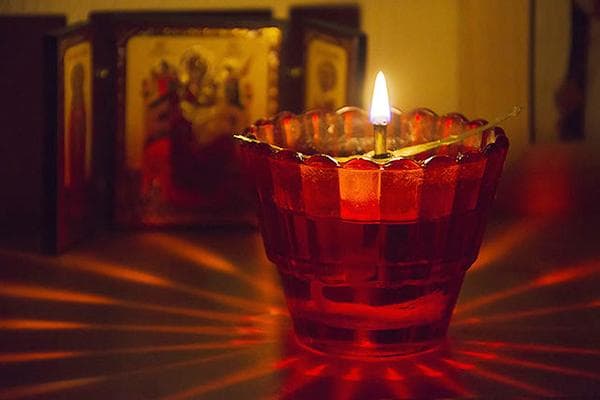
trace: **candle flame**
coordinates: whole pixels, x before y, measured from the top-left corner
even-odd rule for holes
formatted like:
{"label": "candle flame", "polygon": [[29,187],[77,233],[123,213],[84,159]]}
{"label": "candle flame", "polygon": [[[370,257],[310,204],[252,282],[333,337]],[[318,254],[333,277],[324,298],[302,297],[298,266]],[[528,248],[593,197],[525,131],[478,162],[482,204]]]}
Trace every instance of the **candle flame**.
{"label": "candle flame", "polygon": [[385,78],[381,70],[379,71],[376,76],[372,99],[370,113],[370,119],[373,124],[386,125],[390,122],[391,114],[389,103],[388,92]]}

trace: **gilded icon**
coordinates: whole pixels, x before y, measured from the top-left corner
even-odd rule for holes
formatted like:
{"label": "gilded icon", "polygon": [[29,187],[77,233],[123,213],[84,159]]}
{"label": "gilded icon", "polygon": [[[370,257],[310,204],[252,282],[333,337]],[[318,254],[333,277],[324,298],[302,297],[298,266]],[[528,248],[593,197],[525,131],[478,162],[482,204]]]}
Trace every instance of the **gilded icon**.
{"label": "gilded icon", "polygon": [[91,180],[92,158],[92,85],[91,75],[92,62],[91,45],[89,41],[85,40],[66,48],[64,52],[62,68],[63,96],[63,119],[62,142],[58,144],[62,149],[62,163],[59,163],[59,173],[62,177],[62,186],[59,197],[62,201],[58,210],[59,214],[58,242],[60,247],[74,240],[83,229],[82,222],[89,220],[91,211],[90,207],[92,184]]}
{"label": "gilded icon", "polygon": [[306,105],[306,109],[318,109],[333,110],[346,105],[347,99],[347,84],[348,58],[347,50],[337,44],[329,42],[315,36],[307,45],[306,85],[305,89]]}
{"label": "gilded icon", "polygon": [[275,63],[269,61],[273,56],[274,48],[279,42],[279,30],[274,28],[263,28],[254,30],[205,30],[189,35],[139,35],[131,38],[126,45],[125,124],[125,164],[129,181],[136,190],[120,204],[124,215],[129,211],[122,208],[133,205],[135,216],[143,225],[157,225],[201,222],[206,219],[206,213],[217,213],[226,208],[234,208],[242,202],[245,195],[240,188],[241,170],[231,137],[255,120],[272,115],[276,109],[277,76]]}

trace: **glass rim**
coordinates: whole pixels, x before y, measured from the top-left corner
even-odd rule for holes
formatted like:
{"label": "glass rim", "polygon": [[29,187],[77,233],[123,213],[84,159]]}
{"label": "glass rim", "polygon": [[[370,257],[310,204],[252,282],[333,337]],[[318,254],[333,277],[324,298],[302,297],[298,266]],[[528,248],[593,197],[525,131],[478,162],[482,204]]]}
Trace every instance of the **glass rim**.
{"label": "glass rim", "polygon": [[[363,169],[411,169],[419,167],[425,167],[432,164],[458,164],[482,157],[486,158],[491,153],[508,148],[509,141],[503,128],[497,125],[488,128],[476,133],[481,142],[479,146],[470,147],[467,151],[458,151],[454,157],[444,154],[434,154],[424,158],[414,157],[419,154],[425,154],[432,149],[428,149],[411,156],[396,155],[402,148],[388,151],[391,156],[384,158],[375,158],[373,150],[347,156],[336,156],[324,152],[308,153],[288,147],[283,147],[258,138],[255,133],[260,127],[269,124],[275,125],[284,118],[296,118],[313,115],[336,116],[343,117],[346,113],[357,112],[368,119],[368,114],[364,109],[353,106],[345,106],[334,111],[314,109],[298,114],[287,111],[282,111],[269,118],[259,119],[239,133],[234,134],[233,138],[241,143],[263,148],[271,155],[277,158],[291,160],[308,165],[317,163],[321,166],[327,164],[332,167],[345,168],[351,168],[358,164],[362,164]],[[475,128],[466,128],[463,132],[486,125],[488,121],[484,119],[478,119],[470,120],[461,113],[453,112],[440,115],[428,108],[421,107],[406,111],[392,107],[391,110],[392,116],[412,115],[418,113],[426,113],[439,120],[444,118],[461,119],[465,122],[465,126],[469,124],[475,124]],[[491,137],[493,141],[484,143],[484,135]],[[436,139],[423,144],[436,143],[442,139]],[[449,143],[438,147],[450,146]]]}

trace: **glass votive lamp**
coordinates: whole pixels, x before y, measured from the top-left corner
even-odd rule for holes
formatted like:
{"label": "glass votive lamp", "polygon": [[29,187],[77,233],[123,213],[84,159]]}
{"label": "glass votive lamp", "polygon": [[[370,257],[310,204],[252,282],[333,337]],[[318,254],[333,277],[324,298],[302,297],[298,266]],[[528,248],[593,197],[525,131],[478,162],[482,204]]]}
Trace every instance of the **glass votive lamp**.
{"label": "glass votive lamp", "polygon": [[278,268],[296,336],[301,344],[323,353],[360,357],[389,357],[430,349],[444,340],[465,273],[477,257],[486,221],[508,148],[508,139],[499,126],[467,139],[408,157],[395,157],[392,150],[448,137],[485,124],[483,120],[470,120],[456,113],[439,116],[427,108],[401,113],[393,108],[387,130],[387,145],[392,155],[384,160],[373,158],[373,127],[365,111],[348,106],[336,112],[309,112],[299,115],[283,112],[272,119],[258,121],[237,137],[246,169],[254,179],[258,195],[260,225],[267,256]]}

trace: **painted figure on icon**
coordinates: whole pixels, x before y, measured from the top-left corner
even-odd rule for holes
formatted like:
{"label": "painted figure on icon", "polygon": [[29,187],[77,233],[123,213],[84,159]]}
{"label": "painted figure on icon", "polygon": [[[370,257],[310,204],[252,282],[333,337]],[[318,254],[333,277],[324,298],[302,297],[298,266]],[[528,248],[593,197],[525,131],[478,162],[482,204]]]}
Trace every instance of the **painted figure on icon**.
{"label": "painted figure on icon", "polygon": [[328,60],[323,60],[318,64],[317,71],[318,84],[321,94],[320,99],[317,103],[318,108],[321,108],[327,110],[334,110],[336,107],[333,91],[337,85],[338,75],[334,64]]}
{"label": "painted figure on icon", "polygon": [[66,141],[66,157],[69,161],[65,164],[65,186],[76,191],[80,190],[85,186],[86,170],[86,111],[84,95],[84,85],[85,77],[84,68],[81,63],[77,63],[71,70],[70,74],[71,86],[71,93],[69,127],[66,133],[68,137]]}
{"label": "painted figure on icon", "polygon": [[91,81],[92,73],[91,44],[89,40],[84,40],[64,49],[60,70],[59,112],[57,144],[58,189],[56,194],[57,208],[57,248],[62,249],[80,239],[91,228],[90,219],[93,214],[93,199],[92,193],[93,187],[91,178],[92,162],[92,136],[93,132],[92,121],[92,92]]}
{"label": "painted figure on icon", "polygon": [[166,207],[175,207],[181,209],[207,206],[235,200],[231,195],[231,187],[226,184],[232,179],[232,173],[237,170],[231,134],[245,127],[249,122],[247,110],[252,99],[250,86],[242,84],[242,80],[247,73],[250,60],[241,61],[234,57],[226,57],[211,65],[198,47],[194,46],[183,52],[177,66],[163,59],[149,71],[149,76],[142,82],[142,94],[144,101],[144,148],[142,158],[142,198],[146,210],[159,212]]}
{"label": "painted figure on icon", "polygon": [[[68,108],[68,124],[65,128],[64,149],[64,185],[65,207],[60,213],[64,213],[65,219],[69,226],[77,226],[86,217],[87,197],[86,149],[87,135],[87,117],[85,85],[86,79],[85,69],[82,63],[77,62],[68,72],[70,101],[64,106]],[[61,235],[68,235],[69,230],[63,230]],[[59,239],[66,240],[66,236]]]}

